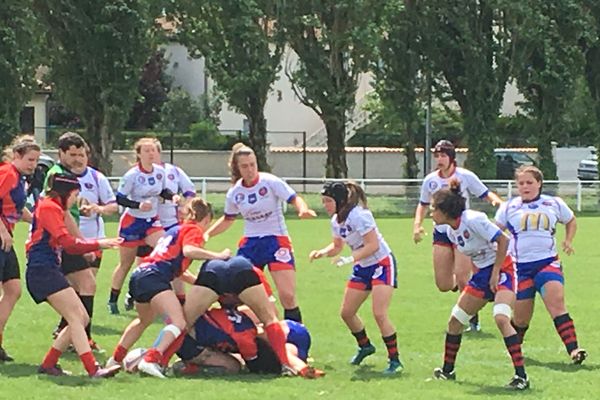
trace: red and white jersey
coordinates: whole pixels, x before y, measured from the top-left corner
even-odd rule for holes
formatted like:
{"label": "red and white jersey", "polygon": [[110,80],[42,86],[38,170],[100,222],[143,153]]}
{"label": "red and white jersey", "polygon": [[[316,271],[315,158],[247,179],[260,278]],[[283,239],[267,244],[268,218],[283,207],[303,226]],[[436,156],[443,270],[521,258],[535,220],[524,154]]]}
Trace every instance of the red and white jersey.
{"label": "red and white jersey", "polygon": [[561,198],[546,195],[542,195],[537,199],[530,202],[525,202],[519,197],[515,197],[502,204],[496,214],[495,219],[498,224],[507,228],[511,233],[510,252],[518,263],[531,262],[557,256],[556,242],[554,234],[556,230],[556,223],[566,224],[574,217],[574,213]]}
{"label": "red and white jersey", "polygon": [[160,193],[166,188],[166,176],[164,168],[157,164],[153,164],[153,169],[145,172],[139,164],[130,169],[121,179],[118,189],[118,194],[125,196],[131,200],[139,202],[150,201],[153,207],[150,211],[142,211],[138,209],[134,209],[126,208],[125,213],[137,218],[151,218],[157,216]]}
{"label": "red and white jersey", "polygon": [[[181,193],[185,197],[192,197],[196,195],[195,187],[189,177],[181,168],[169,163],[163,163],[162,166],[165,170],[166,178],[166,188],[175,194]],[[167,200],[159,202],[158,210],[158,214],[162,227],[170,227],[178,223],[177,212],[177,205],[170,201]]]}
{"label": "red and white jersey", "polygon": [[469,208],[469,196],[475,196],[481,198],[486,197],[489,191],[487,187],[479,178],[476,174],[464,168],[456,167],[454,173],[450,176],[446,178],[442,177],[437,170],[427,175],[424,179],[421,187],[420,202],[423,205],[428,205],[431,203],[432,195],[439,190],[449,187],[449,181],[456,178],[460,182],[461,194],[467,201],[467,208]]}
{"label": "red and white jersey", "polygon": [[282,236],[288,235],[283,213],[282,203],[292,201],[297,193],[286,183],[281,179],[269,173],[260,172],[257,181],[250,187],[243,186],[242,179],[237,181],[227,192],[224,212],[226,217],[234,217],[241,214],[245,222],[244,237],[256,237],[273,235]]}
{"label": "red and white jersey", "polygon": [[478,268],[484,268],[494,264],[496,257],[496,250],[497,246],[495,241],[502,233],[500,229],[492,222],[488,218],[484,213],[472,210],[465,210],[461,215],[458,228],[456,229],[446,224],[446,233],[449,239],[455,246],[457,250],[471,258],[474,265]]}
{"label": "red and white jersey", "polygon": [[[87,167],[84,173],[78,177],[81,189],[79,195],[80,198],[84,199],[91,204],[105,205],[117,202],[112,188],[107,178],[102,173],[91,167]],[[103,217],[94,213],[89,216],[80,215],[79,220],[79,227],[83,237],[88,239],[105,237]]]}
{"label": "red and white jersey", "polygon": [[377,226],[371,211],[362,207],[357,204],[349,213],[345,221],[341,223],[337,223],[337,213],[332,217],[331,222],[333,236],[344,240],[352,250],[356,250],[364,246],[363,236],[374,230],[376,232],[379,245],[378,250],[372,255],[360,260],[355,260],[356,263],[363,267],[371,266],[392,253],[390,248],[378,230]]}

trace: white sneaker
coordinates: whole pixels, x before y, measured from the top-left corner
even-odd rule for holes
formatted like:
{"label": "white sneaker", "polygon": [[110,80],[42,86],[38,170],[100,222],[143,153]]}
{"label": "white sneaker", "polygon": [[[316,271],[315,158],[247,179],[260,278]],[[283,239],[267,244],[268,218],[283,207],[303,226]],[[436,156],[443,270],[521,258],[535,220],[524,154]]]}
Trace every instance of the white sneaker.
{"label": "white sneaker", "polygon": [[111,356],[107,361],[105,365],[105,368],[109,368],[114,366],[121,365],[121,363],[116,362],[114,358]]}
{"label": "white sneaker", "polygon": [[163,373],[162,367],[157,363],[153,363],[147,362],[146,361],[142,359],[138,365],[138,370],[143,373],[152,376],[164,379],[166,378],[164,374]]}

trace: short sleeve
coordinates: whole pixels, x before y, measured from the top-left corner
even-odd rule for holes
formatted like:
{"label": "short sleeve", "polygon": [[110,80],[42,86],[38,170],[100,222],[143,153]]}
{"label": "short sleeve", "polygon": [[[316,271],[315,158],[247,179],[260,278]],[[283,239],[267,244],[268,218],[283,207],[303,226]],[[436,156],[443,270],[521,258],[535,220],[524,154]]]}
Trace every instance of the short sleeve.
{"label": "short sleeve", "polygon": [[355,208],[353,213],[351,212],[351,224],[358,232],[362,237],[376,228],[376,223],[372,214],[370,210],[359,208]]}
{"label": "short sleeve", "polygon": [[558,197],[554,197],[555,202],[556,201],[558,208],[558,221],[561,223],[565,224],[572,220],[574,216],[574,213],[570,208],[564,201],[562,198]]}
{"label": "short sleeve", "polygon": [[420,194],[420,198],[419,200],[422,205],[429,205],[431,202],[431,193],[429,190],[429,179],[425,178],[425,179],[422,184]]}
{"label": "short sleeve", "polygon": [[187,174],[180,168],[176,166],[176,169],[179,176],[179,183],[178,185],[181,193],[186,197],[191,197],[195,196],[196,192],[195,186]]}
{"label": "short sleeve", "polygon": [[234,200],[234,192],[233,188],[227,192],[225,202],[224,212],[225,216],[232,217],[236,217],[239,213],[239,209],[237,205]]}
{"label": "short sleeve", "polygon": [[284,181],[280,178],[270,174],[264,176],[268,179],[269,185],[274,192],[277,197],[283,201],[287,202],[294,198],[296,194],[295,190]]}
{"label": "short sleeve", "polygon": [[134,181],[135,177],[135,174],[130,171],[125,174],[121,179],[118,187],[117,192],[122,195],[127,196],[131,195],[133,188]]}
{"label": "short sleeve", "polygon": [[477,213],[477,215],[470,220],[468,226],[476,233],[481,237],[490,242],[496,239],[501,232],[497,225],[496,225],[489,220],[485,214],[481,213]]}
{"label": "short sleeve", "polygon": [[17,180],[18,178],[13,174],[9,173],[5,173],[5,174],[0,175],[0,199],[2,199],[6,197],[15,186],[18,181]]}
{"label": "short sleeve", "polygon": [[99,197],[100,203],[104,205],[109,204],[116,202],[116,198],[113,190],[111,185],[107,178],[103,174],[98,173],[98,183]]}
{"label": "short sleeve", "polygon": [[334,214],[330,221],[331,233],[334,238],[341,238],[340,234],[339,233],[339,225],[336,220],[337,216],[337,214]]}
{"label": "short sleeve", "polygon": [[501,204],[497,210],[494,218],[496,222],[497,223],[505,227],[508,225],[507,214],[508,205],[508,201],[502,203]]}
{"label": "short sleeve", "polygon": [[489,191],[488,187],[484,184],[476,174],[471,171],[467,170],[463,170],[464,178],[466,181],[466,188],[472,195],[480,198],[485,196]]}

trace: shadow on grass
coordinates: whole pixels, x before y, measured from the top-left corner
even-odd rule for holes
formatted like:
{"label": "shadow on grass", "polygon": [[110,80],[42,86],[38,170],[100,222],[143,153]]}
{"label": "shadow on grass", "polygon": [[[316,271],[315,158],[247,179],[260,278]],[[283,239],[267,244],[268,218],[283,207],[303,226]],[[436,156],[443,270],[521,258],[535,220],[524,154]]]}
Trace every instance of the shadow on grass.
{"label": "shadow on grass", "polygon": [[534,359],[530,357],[525,357],[525,366],[536,366],[563,372],[574,373],[580,371],[591,371],[600,370],[600,365],[596,364],[589,364],[575,365],[566,360],[565,362],[545,362]]}
{"label": "shadow on grass", "polygon": [[115,328],[106,326],[98,325],[94,324],[92,329],[92,333],[95,335],[120,335],[124,332],[123,331]]}
{"label": "shadow on grass", "polygon": [[464,332],[463,335],[463,339],[470,340],[479,340],[498,339],[500,338],[500,334],[497,330],[493,333],[487,332],[488,331],[470,332]]}
{"label": "shadow on grass", "polygon": [[383,373],[383,367],[375,369],[372,365],[361,365],[354,370],[353,376],[349,379],[352,381],[367,382],[375,380],[381,381],[385,380],[398,378],[407,373],[402,373],[390,374],[388,375]]}
{"label": "shadow on grass", "polygon": [[0,363],[0,376],[5,377],[15,378],[32,376],[37,374],[38,365],[11,362],[9,363]]}
{"label": "shadow on grass", "polygon": [[[526,395],[535,396],[539,397],[540,393],[535,390],[535,388],[531,388],[523,391],[516,391],[513,389],[506,388],[503,384],[493,385],[483,384],[485,385],[477,384],[472,382],[464,381],[458,381],[454,383],[465,388],[468,393],[473,395],[489,397],[494,396],[504,396],[512,394],[518,394],[519,396]],[[506,382],[508,384],[508,378]]]}

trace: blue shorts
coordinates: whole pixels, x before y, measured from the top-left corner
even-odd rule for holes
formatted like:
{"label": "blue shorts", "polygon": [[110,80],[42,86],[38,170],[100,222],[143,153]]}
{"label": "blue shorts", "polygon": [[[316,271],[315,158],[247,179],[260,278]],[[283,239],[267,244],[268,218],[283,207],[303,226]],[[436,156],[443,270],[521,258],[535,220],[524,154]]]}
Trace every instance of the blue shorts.
{"label": "blue shorts", "polygon": [[246,289],[250,287],[263,284],[250,261],[243,257],[237,256],[226,261],[222,260],[211,260],[206,262],[201,266],[195,285],[207,287],[219,295],[230,294],[238,295]]}
{"label": "blue shorts", "polygon": [[20,268],[18,260],[13,246],[8,252],[0,251],[0,282],[6,282],[13,279],[20,279]]}
{"label": "blue shorts", "polygon": [[284,320],[289,328],[289,332],[287,336],[287,342],[296,346],[298,353],[298,358],[306,362],[311,344],[311,338],[310,334],[307,329],[304,325],[295,321],[289,320]]}
{"label": "blue shorts", "polygon": [[547,282],[555,281],[564,285],[564,277],[560,260],[556,257],[549,258],[533,262],[523,263],[517,263],[517,272],[518,282],[517,300],[531,299],[535,298],[536,292],[540,292],[543,297],[543,287]]}
{"label": "blue shorts", "polygon": [[346,287],[361,290],[372,290],[372,287],[376,285],[387,285],[397,288],[397,274],[396,261],[394,256],[391,254],[377,262],[379,263],[364,267],[357,264],[353,267],[353,272],[349,279]]}
{"label": "blue shorts", "polygon": [[433,233],[433,245],[436,245],[449,247],[453,247],[452,243],[445,232],[441,232],[434,228]]}
{"label": "blue shorts", "polygon": [[238,244],[238,251],[237,255],[245,257],[252,262],[254,266],[262,269],[267,265],[270,271],[287,270],[295,270],[295,263],[291,241],[288,236],[264,236],[262,237],[243,237]]}
{"label": "blue shorts", "polygon": [[153,297],[162,292],[168,290],[173,290],[170,281],[161,274],[152,268],[144,267],[140,266],[133,271],[129,283],[129,293],[135,302],[142,303],[149,303]]}
{"label": "blue shorts", "polygon": [[36,264],[27,266],[25,275],[27,288],[32,298],[37,304],[46,301],[47,297],[53,294],[70,287],[70,285],[61,271],[59,265],[40,265]]}
{"label": "blue shorts", "polygon": [[[493,265],[477,270],[472,276],[464,290],[467,293],[476,297],[488,300],[494,300],[495,294],[490,289],[489,282],[493,268]],[[504,290],[515,292],[517,287],[516,274],[513,259],[508,255],[505,259],[500,271],[500,275],[498,287],[498,292]]]}
{"label": "blue shorts", "polygon": [[127,213],[125,213],[120,217],[118,235],[125,240],[120,246],[129,247],[135,247],[145,245],[145,238],[154,233],[163,229],[158,218],[157,217],[149,218],[136,218]]}

